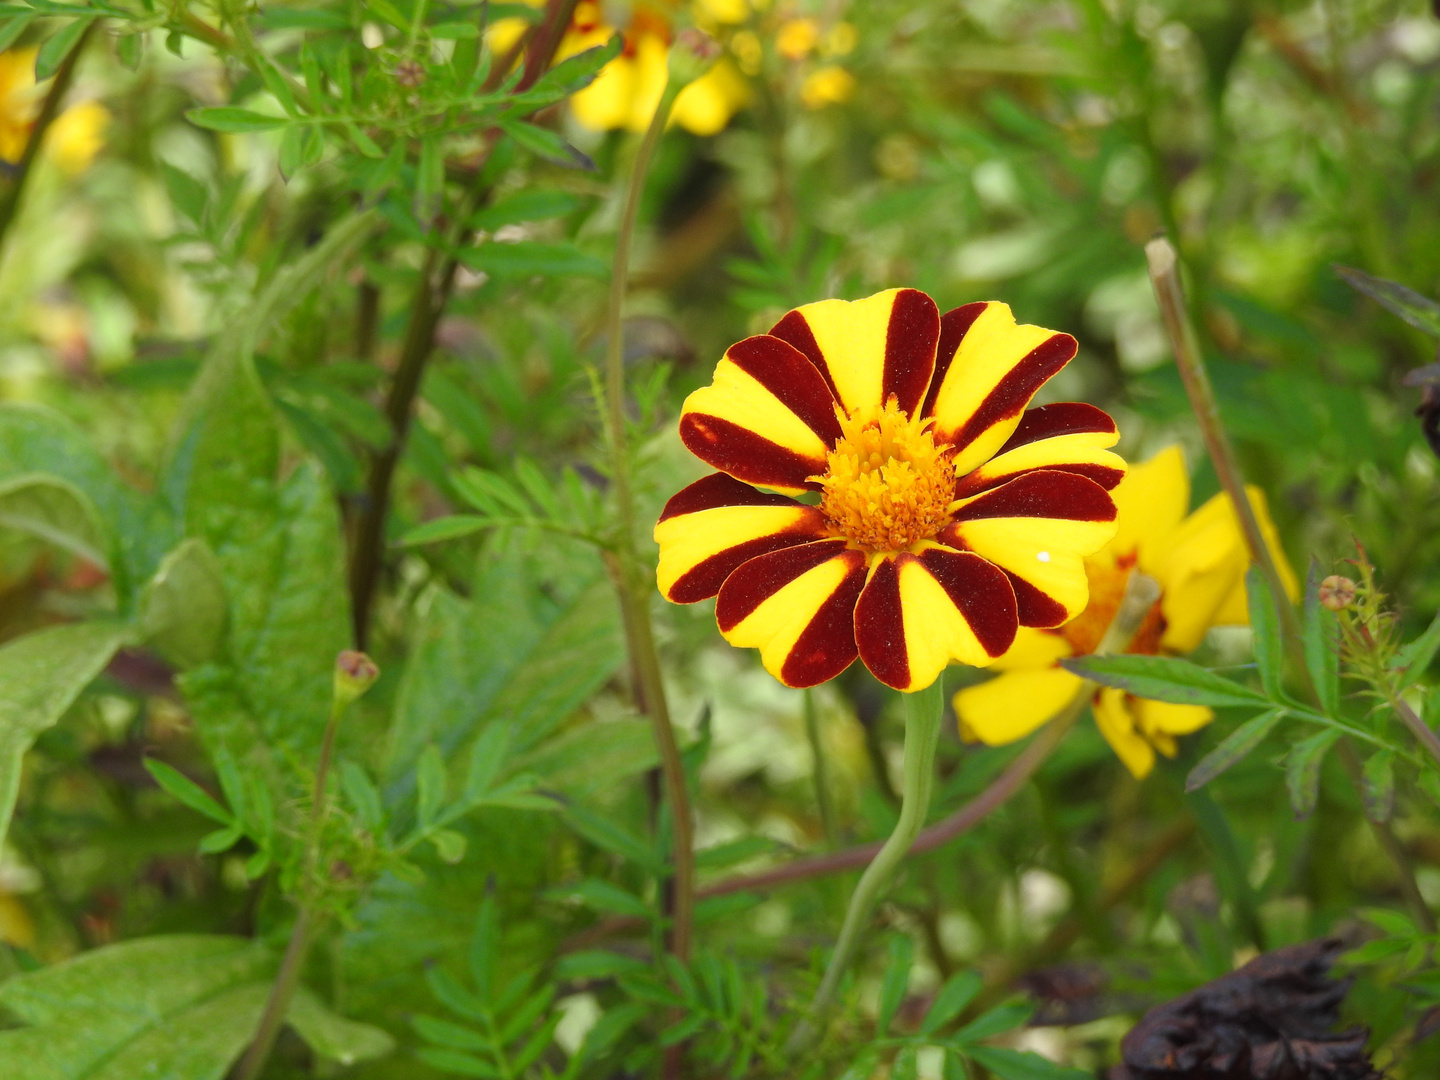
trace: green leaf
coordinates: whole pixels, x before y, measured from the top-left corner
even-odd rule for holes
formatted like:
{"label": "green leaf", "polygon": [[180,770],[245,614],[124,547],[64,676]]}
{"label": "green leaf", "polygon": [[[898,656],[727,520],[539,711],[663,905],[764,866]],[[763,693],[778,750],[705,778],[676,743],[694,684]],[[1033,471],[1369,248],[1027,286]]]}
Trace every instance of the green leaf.
{"label": "green leaf", "polygon": [[619,55],[624,45],[622,36],[614,33],[605,44],[586,49],[553,66],[527,90],[511,95],[507,102],[515,111],[532,112],[559,101],[592,82],[604,66]]}
{"label": "green leaf", "polygon": [[505,225],[546,219],[570,214],[581,205],[580,199],[570,193],[554,190],[532,189],[519,192],[478,211],[471,218],[469,224],[476,229],[493,231]]}
{"label": "green leaf", "polygon": [[921,1023],[920,1030],[922,1034],[934,1034],[955,1019],[974,999],[983,985],[983,978],[977,971],[969,970],[955,973],[945,984],[935,998]]}
{"label": "green leaf", "polygon": [[412,1024],[417,1032],[427,1040],[445,1047],[469,1051],[471,1050],[488,1052],[492,1050],[493,1044],[485,1034],[470,1028],[443,1019],[422,1015],[412,1016]]}
{"label": "green leaf", "polygon": [[520,121],[502,121],[500,127],[520,147],[544,159],[559,165],[591,171],[597,171],[595,163],[586,155],[553,131]]}
{"label": "green leaf", "polygon": [[491,790],[507,759],[510,736],[508,725],[501,721],[493,721],[481,732],[472,747],[470,762],[464,785],[465,799],[477,799]]}
{"label": "green leaf", "polygon": [[228,850],[236,844],[245,835],[239,825],[232,825],[225,828],[213,831],[202,838],[197,849],[204,854],[217,854]]}
{"label": "green leaf", "polygon": [[6,1080],[141,1080],[146,1077],[183,1077],[187,1080],[219,1080],[251,1039],[268,994],[274,959],[268,951],[243,938],[195,935],[174,935],[139,939],[95,949],[58,964],[9,978],[0,987],[0,1003],[26,1027],[0,1032],[0,1061],[6,1062]]}
{"label": "green leaf", "polygon": [[553,891],[556,897],[577,897],[587,906],[595,910],[631,916],[648,921],[655,915],[649,905],[633,894],[609,882],[590,877],[574,885],[560,887]]}
{"label": "green leaf", "polygon": [[160,787],[184,804],[215,821],[228,825],[234,821],[234,815],[195,783],[171,766],[154,758],[146,758],[143,763],[146,769]]}
{"label": "green leaf", "polygon": [[36,16],[32,12],[22,15],[6,19],[0,26],[0,52],[10,49],[29,28],[32,24]]}
{"label": "green leaf", "polygon": [[1339,711],[1339,630],[1335,614],[1320,604],[1318,594],[1320,575],[1318,563],[1312,559],[1307,578],[1304,605],[1303,641],[1306,665],[1317,692],[1322,710],[1329,716],[1336,717]]}
{"label": "green leaf", "polygon": [[404,547],[417,546],[469,536],[491,527],[491,519],[479,515],[461,514],[442,517],[424,523],[405,532],[396,543]]}
{"label": "green leaf", "polygon": [[584,838],[602,849],[617,855],[657,874],[663,871],[663,864],[649,844],[611,819],[580,804],[573,804],[566,809],[567,823]]}
{"label": "green leaf", "polygon": [[207,186],[189,173],[165,162],[160,162],[161,171],[170,201],[179,212],[197,226],[203,225],[206,208],[210,200],[210,193]]}
{"label": "green leaf", "polygon": [[[513,768],[538,774],[547,789],[555,789],[574,799],[587,799],[603,789],[625,784],[628,779],[657,766],[659,761],[652,724],[648,721],[634,718],[617,719],[579,724],[548,740],[530,752],[514,759]],[[716,849],[697,853],[697,865],[716,866],[714,859],[725,857]],[[760,838],[750,838],[767,852],[774,849],[774,842]],[[737,860],[750,856],[740,853],[734,855]]]}
{"label": "green leaf", "polygon": [[1092,679],[1102,685],[1123,689],[1139,697],[1174,703],[1210,706],[1264,706],[1270,704],[1265,697],[1188,661],[1168,657],[1123,655],[1110,657],[1087,656],[1061,660],[1062,666],[1074,673]]}
{"label": "green leaf", "polygon": [[415,192],[412,212],[421,226],[428,229],[443,209],[445,176],[444,169],[444,150],[439,136],[432,136],[422,141],[420,151]]}
{"label": "green leaf", "polygon": [[763,836],[748,836],[700,850],[695,853],[695,866],[700,869],[715,869],[722,868],[763,856],[775,854],[782,847],[777,840]]}
{"label": "green leaf", "polygon": [[316,995],[303,986],[298,988],[286,1015],[287,1022],[318,1056],[347,1066],[389,1055],[395,1048],[394,1039],[386,1032],[376,1027],[342,1018],[325,1006]]}
{"label": "green leaf", "polygon": [[890,1025],[904,998],[908,985],[912,963],[913,945],[909,937],[902,934],[892,936],[888,946],[888,964],[882,981],[877,1020],[877,1035],[882,1038],[889,1034]]}
{"label": "green leaf", "polygon": [[1327,728],[1295,745],[1286,757],[1286,781],[1292,808],[1297,818],[1306,818],[1314,809],[1317,803],[1321,767],[1325,755],[1339,738],[1339,732]]}
{"label": "green leaf", "polygon": [[1414,684],[1425,674],[1440,647],[1440,611],[1439,611],[1423,633],[1397,651],[1390,665],[1391,669],[1401,671],[1399,685],[1402,690]]}
{"label": "green leaf", "polygon": [[1252,563],[1246,574],[1245,580],[1250,622],[1253,634],[1253,648],[1263,687],[1271,699],[1279,699],[1283,675],[1283,654],[1276,600],[1260,568]]}
{"label": "green leaf", "polygon": [[440,829],[430,835],[429,839],[440,859],[447,864],[457,864],[463,860],[468,844],[466,837],[461,833],[448,829]]}
{"label": "green leaf", "polygon": [[166,557],[142,593],[140,603],[140,628],[142,639],[179,670],[187,670],[218,658],[224,650],[228,617],[228,601],[219,563],[203,540],[188,539]]}
{"label": "green leaf", "polygon": [[265,115],[241,108],[230,106],[192,108],[185,113],[186,118],[199,127],[225,133],[246,133],[272,130],[285,125],[287,121],[286,117]]}
{"label": "green leaf", "polygon": [[1034,1011],[1031,1005],[1010,1003],[1000,1005],[988,1011],[958,1031],[953,1038],[960,1043],[974,1042],[1016,1029],[1024,1025]]}
{"label": "green leaf", "polygon": [[999,1047],[968,1047],[965,1052],[966,1056],[983,1066],[1001,1080],[1090,1080],[1092,1074],[1082,1070],[1054,1063],[1032,1052],[1025,1052]]}
{"label": "green leaf", "polygon": [[623,975],[643,974],[649,970],[649,964],[635,957],[608,951],[594,950],[561,956],[557,966],[557,975],[562,978],[580,980],[614,978]]}
{"label": "green leaf", "polygon": [[417,1057],[423,1062],[442,1072],[469,1077],[479,1077],[488,1080],[500,1080],[504,1075],[494,1066],[482,1059],[461,1051],[425,1047],[417,1051]]}
{"label": "green leaf", "polygon": [[1365,814],[1371,821],[1383,823],[1389,820],[1393,814],[1395,803],[1395,785],[1393,769],[1395,755],[1393,751],[1386,749],[1375,753],[1366,761],[1363,770],[1363,787],[1362,792]]}
{"label": "green leaf", "polygon": [[68,23],[45,41],[37,52],[35,64],[35,82],[41,82],[50,78],[54,75],[91,23],[90,18],[79,18]]}
{"label": "green leaf", "polygon": [[[133,72],[138,70],[144,54],[144,37],[140,32],[118,34],[115,43],[117,58],[126,69]],[[9,43],[0,43],[0,49],[8,47]]]}
{"label": "green leaf", "polygon": [[609,270],[605,262],[567,243],[545,243],[523,241],[515,243],[487,243],[463,249],[458,253],[461,262],[471,269],[482,271],[496,277],[513,277],[551,275],[574,275],[603,277]]}
{"label": "green leaf", "polygon": [[113,560],[110,553],[113,541],[95,506],[84,492],[66,480],[44,474],[23,474],[0,480],[0,526],[27,533],[72,553],[104,569],[109,569]]}
{"label": "green leaf", "polygon": [[1353,288],[1371,298],[1415,328],[1440,338],[1440,305],[1405,286],[1344,266],[1332,265],[1338,276]]}
{"label": "green leaf", "polygon": [[379,792],[363,768],[354,762],[346,760],[340,764],[340,774],[342,789],[361,823],[371,832],[377,834],[383,829],[385,822],[385,813]]}
{"label": "green leaf", "polygon": [[320,161],[323,154],[324,142],[320,129],[313,124],[291,124],[286,129],[281,141],[278,164],[282,174],[287,180],[304,168],[312,166]]}
{"label": "green leaf", "polygon": [[84,689],[101,672],[127,638],[125,627],[110,622],[83,622],[50,627],[13,639],[0,647],[0,844],[4,840],[18,794],[23,756],[39,734],[54,725]]}
{"label": "green leaf", "polygon": [[435,821],[446,795],[446,771],[444,758],[439,748],[431,744],[421,755],[418,766],[418,798],[417,811],[419,824],[422,829],[429,828]]}
{"label": "green leaf", "polygon": [[1240,761],[1258,746],[1286,713],[1284,709],[1274,709],[1257,716],[1241,725],[1196,764],[1186,778],[1185,790],[1191,792],[1197,790]]}

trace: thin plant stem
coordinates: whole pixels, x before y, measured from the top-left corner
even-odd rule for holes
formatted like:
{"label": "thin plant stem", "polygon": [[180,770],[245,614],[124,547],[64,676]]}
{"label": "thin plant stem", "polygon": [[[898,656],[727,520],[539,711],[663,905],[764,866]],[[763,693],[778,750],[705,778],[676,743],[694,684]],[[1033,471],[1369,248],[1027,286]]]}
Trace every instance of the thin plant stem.
{"label": "thin plant stem", "polygon": [[616,585],[640,706],[650,719],[660,759],[672,822],[673,855],[671,952],[683,962],[688,962],[693,931],[694,905],[693,827],[683,764],[669,713],[653,631],[650,609],[651,582],[641,571],[635,540],[636,517],[626,434],[622,312],[627,289],[629,258],[646,176],[678,90],[669,83],[639,145],[631,171],[616,242],[606,315],[606,431],[616,512],[616,537],[611,566]]}
{"label": "thin plant stem", "polygon": [[72,84],[78,62],[99,20],[91,19],[57,69],[34,122],[20,159],[9,182],[0,198],[0,250],[17,213],[34,164],[42,149],[48,130],[60,113],[62,103]]}
{"label": "thin plant stem", "polygon": [[[1291,668],[1312,703],[1319,706],[1320,698],[1306,663],[1300,627],[1294,606],[1290,603],[1272,553],[1266,543],[1244,485],[1243,477],[1223,423],[1183,292],[1177,253],[1164,236],[1151,240],[1146,246],[1149,274],[1180,375],[1215,471],[1235,510],[1252,560],[1268,583],[1280,618],[1281,639]],[[1380,845],[1390,857],[1402,882],[1401,887],[1423,923],[1434,926],[1434,918],[1420,892],[1408,854],[1387,823],[1369,820]],[[1430,752],[1435,754],[1440,747],[1432,731],[1428,740],[1411,728]],[[1344,736],[1337,745],[1342,756],[1354,759],[1355,751]],[[1358,793],[1364,791],[1359,771],[1347,767],[1347,772]]]}
{"label": "thin plant stem", "polygon": [[314,895],[323,828],[329,809],[327,785],[336,735],[347,704],[337,698],[333,702],[322,740],[314,784],[310,817],[307,829],[300,906],[282,960],[254,1037],[234,1074],[233,1080],[253,1080],[260,1075],[272,1051],[293,997],[310,946],[323,921],[323,916],[316,911]]}
{"label": "thin plant stem", "polygon": [[818,809],[827,850],[833,850],[837,842],[836,823],[828,775],[828,767],[820,730],[814,690],[808,688],[803,691],[803,709],[805,726],[812,757],[812,768]]}
{"label": "thin plant stem", "polygon": [[928,688],[904,695],[905,751],[900,817],[893,831],[862,875],[851,897],[840,934],[826,970],[806,1016],[795,1029],[787,1044],[787,1052],[797,1052],[810,1044],[819,1023],[828,1010],[857,949],[862,934],[884,889],[920,834],[933,790],[936,754],[944,708],[943,680],[937,678]]}

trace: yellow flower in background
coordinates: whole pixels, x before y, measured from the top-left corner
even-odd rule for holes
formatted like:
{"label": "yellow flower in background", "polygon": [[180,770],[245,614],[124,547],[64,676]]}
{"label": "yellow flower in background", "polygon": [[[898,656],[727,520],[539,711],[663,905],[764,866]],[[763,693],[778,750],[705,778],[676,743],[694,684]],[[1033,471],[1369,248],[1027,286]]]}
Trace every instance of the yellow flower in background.
{"label": "yellow flower in background", "polygon": [[[1189,482],[1180,448],[1171,446],[1143,465],[1132,467],[1112,494],[1118,510],[1118,532],[1105,548],[1085,560],[1091,600],[1075,620],[1054,629],[1020,628],[1012,648],[991,666],[1000,674],[987,682],[961,690],[953,700],[964,738],[1000,746],[1028,735],[1062,709],[1080,689],[1082,679],[1057,665],[1062,658],[1094,652],[1120,605],[1132,571],[1138,570],[1157,580],[1162,592],[1128,649],[1135,654],[1182,654],[1194,651],[1212,626],[1249,624],[1244,580],[1250,557],[1229,496],[1218,494],[1188,516]],[[1110,687],[1096,693],[1092,706],[1098,728],[1133,775],[1143,778],[1153,768],[1156,752],[1174,757],[1177,736],[1198,730],[1214,717],[1208,708],[1144,700]],[[1260,489],[1248,487],[1249,495],[1289,595],[1298,596],[1298,582],[1286,561]]]}
{"label": "yellow flower in background", "polygon": [[817,109],[833,104],[839,104],[851,99],[856,85],[856,79],[845,69],[835,65],[826,65],[810,73],[802,83],[800,93],[802,103],[809,109]]}
{"label": "yellow flower in background", "polygon": [[809,18],[796,18],[788,20],[781,25],[775,39],[777,52],[786,59],[794,61],[802,59],[814,49],[820,37],[820,30],[816,21]]}
{"label": "yellow flower in background", "polygon": [[[34,78],[35,49],[19,49],[0,53],[0,159],[12,163],[18,162],[24,153],[42,96]],[[103,133],[109,119],[109,112],[96,102],[83,102],[64,110],[53,122],[46,137],[45,152],[65,172],[73,175],[86,169],[103,145]]]}

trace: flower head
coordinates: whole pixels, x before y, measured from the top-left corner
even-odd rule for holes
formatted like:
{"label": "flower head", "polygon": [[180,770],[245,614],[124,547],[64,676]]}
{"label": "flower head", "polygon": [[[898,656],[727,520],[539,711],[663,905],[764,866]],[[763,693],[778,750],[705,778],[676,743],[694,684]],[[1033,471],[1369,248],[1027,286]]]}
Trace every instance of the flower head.
{"label": "flower head", "polygon": [[[0,52],[0,159],[13,163],[18,162],[24,153],[42,97],[34,78],[36,49],[19,49]],[[43,150],[66,173],[73,174],[84,171],[103,145],[103,131],[109,120],[109,112],[97,102],[81,102],[62,111],[54,120],[46,134]]]}
{"label": "flower head", "polygon": [[677,604],[717,597],[716,622],[731,645],[758,648],[766,669],[787,686],[811,686],[835,677],[858,657],[880,681],[907,693],[929,686],[950,661],[987,666],[1011,647],[1018,627],[1057,627],[1084,609],[1088,590],[1083,560],[1114,536],[1116,512],[1108,491],[1124,476],[1124,463],[1105,449],[1119,438],[1113,420],[1097,408],[1076,402],[1027,409],[1035,392],[1075,355],[1071,336],[1016,322],[1006,304],[975,302],[945,314],[921,291],[897,288],[854,302],[827,300],[791,311],[768,332],[732,345],[718,365],[711,385],[692,394],[683,406],[679,432],[687,448],[718,470],[672,497],[656,526],[660,591]]}
{"label": "flower head", "polygon": [[[1156,578],[1162,593],[1129,645],[1135,654],[1188,653],[1197,647],[1211,626],[1249,624],[1244,579],[1250,557],[1229,497],[1221,492],[1188,516],[1189,483],[1181,451],[1173,445],[1142,465],[1133,467],[1112,494],[1118,510],[1118,529],[1111,542],[1084,562],[1090,585],[1090,601],[1078,618],[1057,629],[1021,629],[1010,651],[993,665],[1001,673],[987,682],[959,691],[954,702],[964,736],[996,746],[1022,738],[1058,712],[1080,689],[1082,679],[1058,666],[1058,660],[1094,651],[1124,598],[1130,574],[1137,570]],[[1141,778],[1153,768],[1156,752],[1174,756],[1177,736],[1199,729],[1214,717],[1208,708],[1140,699],[1108,687],[1096,693],[1091,706],[1100,731],[1133,774]],[[1259,488],[1246,488],[1288,592],[1295,596],[1298,585],[1285,559]]]}

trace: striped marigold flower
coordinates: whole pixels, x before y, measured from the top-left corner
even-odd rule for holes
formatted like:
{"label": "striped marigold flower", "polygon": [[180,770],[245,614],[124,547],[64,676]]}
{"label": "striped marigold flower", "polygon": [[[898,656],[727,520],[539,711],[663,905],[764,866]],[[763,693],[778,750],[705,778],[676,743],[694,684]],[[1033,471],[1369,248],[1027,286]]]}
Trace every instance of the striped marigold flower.
{"label": "striped marigold flower", "polygon": [[1077,342],[1066,334],[1016,322],[1006,304],[974,302],[942,315],[930,297],[915,289],[894,289],[854,302],[827,300],[789,311],[769,332],[732,345],[717,366],[712,384],[691,394],[683,405],[679,434],[690,451],[718,471],[688,486],[669,500],[656,526],[659,589],[673,603],[692,603],[714,597],[721,634],[734,646],[758,648],[766,669],[788,687],[809,687],[837,676],[858,657],[880,681],[905,693],[927,688],[951,661],[986,666],[1010,648],[1019,627],[1057,627],[1086,608],[1088,589],[1083,559],[1106,544],[1116,532],[1116,508],[1108,492],[1124,477],[1124,461],[1105,449],[1119,439],[1115,424],[1102,410],[1079,402],[1027,408],[1034,394],[1074,356]]}

